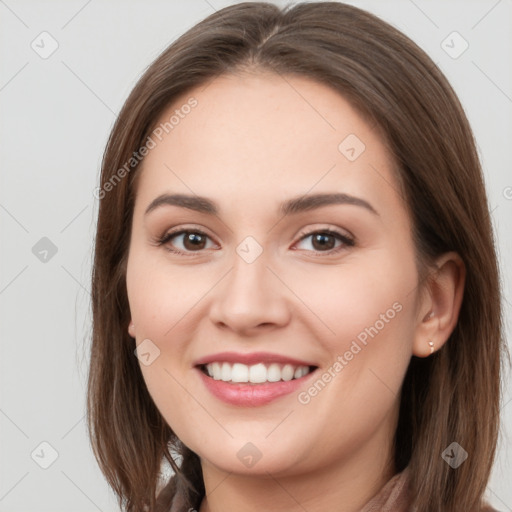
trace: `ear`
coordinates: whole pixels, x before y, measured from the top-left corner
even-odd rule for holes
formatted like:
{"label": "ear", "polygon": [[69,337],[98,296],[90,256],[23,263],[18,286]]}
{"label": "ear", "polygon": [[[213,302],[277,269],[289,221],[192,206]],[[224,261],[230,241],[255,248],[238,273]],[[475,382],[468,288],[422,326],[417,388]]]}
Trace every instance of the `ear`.
{"label": "ear", "polygon": [[128,328],[129,335],[133,338],[135,338],[136,337],[135,332],[135,327],[132,320],[130,320]]}
{"label": "ear", "polygon": [[454,252],[444,254],[436,260],[436,268],[429,275],[426,282],[422,300],[419,308],[413,346],[413,355],[420,357],[426,357],[443,346],[453,331],[457,322],[462,302],[465,282],[466,271],[464,263],[458,254]]}

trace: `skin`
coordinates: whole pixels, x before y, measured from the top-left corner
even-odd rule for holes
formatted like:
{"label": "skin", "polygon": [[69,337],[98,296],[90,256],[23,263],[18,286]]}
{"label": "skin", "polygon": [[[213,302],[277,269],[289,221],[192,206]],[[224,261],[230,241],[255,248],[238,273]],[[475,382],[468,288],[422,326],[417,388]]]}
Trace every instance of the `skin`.
{"label": "skin", "polygon": [[[357,511],[380,490],[396,471],[393,465],[391,445],[397,422],[400,388],[411,356],[430,356],[429,339],[438,351],[454,328],[461,303],[465,267],[456,253],[447,253],[437,260],[439,269],[429,286],[420,287],[408,211],[398,191],[394,164],[378,133],[336,91],[307,78],[278,76],[260,71],[219,77],[181,97],[161,116],[162,123],[193,95],[199,104],[146,156],[137,189],[127,270],[127,285],[131,316],[129,332],[138,345],[148,338],[161,352],[150,366],[140,365],[147,387],[160,412],[179,438],[201,458],[206,494],[199,511],[320,510]],[[347,351],[358,334],[371,326],[397,302],[402,308],[307,405],[299,402],[296,392],[261,407],[237,407],[223,403],[209,393],[193,366],[197,358],[223,351],[251,352],[266,351],[314,362],[320,375]],[[368,201],[378,214],[353,204],[331,205],[283,217],[276,209],[284,199],[322,192],[343,192]],[[219,204],[218,216],[167,205],[144,213],[150,203],[162,193],[182,193],[208,197]],[[178,226],[207,233],[207,242],[197,250],[180,235],[160,247],[155,240]],[[353,247],[333,238],[325,249],[302,232],[314,233],[328,228],[356,238]],[[350,134],[354,134],[367,146],[357,159],[350,162],[337,147]],[[249,265],[235,249],[249,235],[262,247],[263,253]],[[261,459],[249,469],[236,454],[249,441],[261,451]],[[190,257],[169,252],[169,246],[189,252]],[[298,391],[308,391],[310,380]]]}

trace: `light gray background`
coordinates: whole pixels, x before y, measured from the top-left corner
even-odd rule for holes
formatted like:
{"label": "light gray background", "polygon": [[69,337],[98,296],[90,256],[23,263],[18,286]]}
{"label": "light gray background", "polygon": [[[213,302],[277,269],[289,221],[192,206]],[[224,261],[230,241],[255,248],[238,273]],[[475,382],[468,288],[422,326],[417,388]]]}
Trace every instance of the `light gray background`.
{"label": "light gray background", "polygon": [[[213,0],[132,2],[88,0],[51,2],[0,0],[0,142],[1,146],[0,221],[1,402],[0,411],[0,512],[114,511],[118,509],[92,455],[85,429],[84,404],[90,330],[89,289],[92,249],[97,202],[92,193],[97,184],[102,153],[117,112],[144,69],[175,38],[211,12],[233,3]],[[512,156],[512,1],[477,1],[377,0],[349,2],[378,14],[414,39],[444,71],[463,103],[475,133],[484,167],[502,267],[506,325],[510,333],[510,280],[511,272]],[[512,510],[511,464],[512,390],[507,372],[503,404],[503,435],[488,492],[490,502],[501,511]],[[41,52],[50,50],[50,39],[41,42],[41,32],[48,31],[60,46],[45,60],[30,47],[34,39]],[[55,255],[36,254],[31,250],[42,237],[48,237],[58,250]],[[52,449],[40,443],[47,441],[59,456],[46,470],[39,466],[52,463]],[[464,42],[451,32],[457,31],[470,47],[456,59]]]}

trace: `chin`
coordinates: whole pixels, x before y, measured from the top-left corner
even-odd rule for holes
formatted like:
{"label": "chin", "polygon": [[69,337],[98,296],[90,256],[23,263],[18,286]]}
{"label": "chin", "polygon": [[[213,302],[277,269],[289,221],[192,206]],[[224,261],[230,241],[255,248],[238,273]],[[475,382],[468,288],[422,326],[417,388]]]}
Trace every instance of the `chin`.
{"label": "chin", "polygon": [[297,452],[296,447],[302,445],[300,440],[285,447],[279,441],[279,448],[262,435],[260,443],[256,435],[252,437],[253,441],[242,441],[238,438],[232,439],[214,450],[204,450],[204,444],[196,451],[193,446],[187,445],[198,454],[202,461],[214,466],[223,472],[244,475],[253,475],[268,476],[269,472],[272,476],[283,475],[289,475],[300,472],[300,467],[305,461],[304,456]]}

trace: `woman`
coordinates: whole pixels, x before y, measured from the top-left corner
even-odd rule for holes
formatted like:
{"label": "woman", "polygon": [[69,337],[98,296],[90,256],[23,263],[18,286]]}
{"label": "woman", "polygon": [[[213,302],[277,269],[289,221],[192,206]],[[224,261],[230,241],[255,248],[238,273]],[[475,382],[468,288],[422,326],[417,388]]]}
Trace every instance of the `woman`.
{"label": "woman", "polygon": [[[93,338],[88,401],[89,433],[101,468],[125,511],[160,510],[214,512],[222,510],[457,511],[486,510],[483,497],[494,458],[499,423],[500,359],[503,348],[498,272],[488,205],[471,129],[452,88],[428,56],[403,34],[369,13],[339,2],[299,4],[282,10],[267,3],[243,3],[220,10],[189,30],[155,60],[130,94],[111,133],[103,160],[93,279]],[[163,483],[158,477],[166,459],[176,474]]]}

